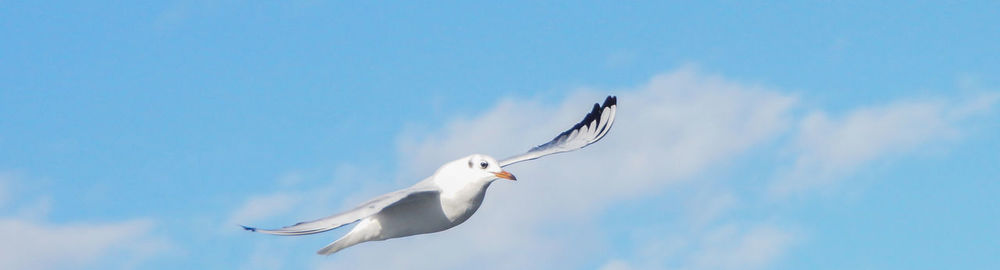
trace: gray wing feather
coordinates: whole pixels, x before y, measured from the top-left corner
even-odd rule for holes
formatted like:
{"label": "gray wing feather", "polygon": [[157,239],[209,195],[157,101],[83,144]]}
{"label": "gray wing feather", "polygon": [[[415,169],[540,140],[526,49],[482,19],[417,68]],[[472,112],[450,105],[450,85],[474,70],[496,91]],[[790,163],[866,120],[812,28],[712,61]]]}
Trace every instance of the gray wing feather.
{"label": "gray wing feather", "polygon": [[411,187],[406,189],[384,194],[360,205],[354,209],[316,220],[298,223],[278,229],[260,229],[252,227],[242,226],[245,230],[269,234],[280,235],[303,235],[319,233],[335,229],[375,214],[387,207],[398,204],[406,203],[417,198],[426,195],[433,195],[439,192],[436,188],[428,187]]}
{"label": "gray wing feather", "polygon": [[508,158],[500,162],[501,167],[528,160],[531,160],[548,155],[576,150],[591,144],[603,138],[608,132],[614,122],[617,104],[617,98],[614,96],[608,96],[602,106],[595,103],[593,109],[585,116],[583,120],[546,143],[533,148],[526,153]]}

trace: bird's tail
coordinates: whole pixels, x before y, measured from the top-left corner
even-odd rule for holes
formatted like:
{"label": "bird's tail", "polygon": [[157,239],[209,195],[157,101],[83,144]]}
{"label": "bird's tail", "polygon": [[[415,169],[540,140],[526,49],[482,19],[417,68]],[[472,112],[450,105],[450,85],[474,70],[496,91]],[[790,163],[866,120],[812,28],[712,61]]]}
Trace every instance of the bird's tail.
{"label": "bird's tail", "polygon": [[358,224],[348,233],[336,241],[317,251],[317,254],[322,255],[329,255],[351,246],[368,241],[375,240],[377,234],[380,229],[378,222],[373,222],[369,219],[364,219]]}
{"label": "bird's tail", "polygon": [[343,249],[354,245],[363,242],[361,241],[357,241],[356,237],[352,237],[352,235],[348,234],[334,242],[317,251],[317,254],[322,255],[329,255],[333,253],[337,252]]}

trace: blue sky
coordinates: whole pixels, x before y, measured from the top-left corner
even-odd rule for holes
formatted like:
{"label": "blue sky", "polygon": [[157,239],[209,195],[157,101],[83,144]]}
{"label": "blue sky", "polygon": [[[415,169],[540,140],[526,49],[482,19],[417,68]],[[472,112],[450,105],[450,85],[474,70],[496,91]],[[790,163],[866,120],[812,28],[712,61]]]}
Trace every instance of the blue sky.
{"label": "blue sky", "polygon": [[[1000,147],[997,105],[1000,65],[998,4],[914,2],[761,4],[720,1],[621,4],[613,2],[354,4],[296,1],[257,3],[234,1],[175,1],[159,3],[73,3],[35,1],[0,4],[0,236],[0,269],[175,269],[182,267],[234,269],[416,268],[667,269],[990,269],[1000,265],[1000,200]],[[442,233],[360,245],[326,258],[312,253],[344,232],[289,238],[241,233],[235,223],[278,227],[342,210],[369,197],[414,183],[443,163],[476,152],[504,158],[544,142],[576,120],[607,94],[620,95],[620,121],[605,140],[586,149],[509,168],[522,181],[492,186],[484,206],[468,223]]]}

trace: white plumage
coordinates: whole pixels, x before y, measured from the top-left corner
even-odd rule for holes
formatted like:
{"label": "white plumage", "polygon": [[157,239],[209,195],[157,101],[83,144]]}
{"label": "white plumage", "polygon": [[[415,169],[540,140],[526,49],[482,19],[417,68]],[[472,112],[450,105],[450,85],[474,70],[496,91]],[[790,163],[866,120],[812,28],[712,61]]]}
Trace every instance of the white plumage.
{"label": "white plumage", "polygon": [[317,220],[302,222],[284,228],[269,230],[243,226],[248,231],[279,235],[303,235],[323,232],[359,221],[351,231],[336,241],[321,249],[316,253],[326,255],[359,243],[437,232],[451,228],[467,220],[480,207],[489,184],[498,179],[517,180],[514,176],[501,168],[515,163],[538,158],[543,156],[580,149],[601,139],[608,133],[614,120],[617,103],[616,97],[609,95],[602,104],[596,104],[581,122],[546,143],[533,148],[526,153],[508,158],[500,162],[489,156],[475,154],[449,162],[440,167],[434,174],[410,187],[379,196],[347,211]]}

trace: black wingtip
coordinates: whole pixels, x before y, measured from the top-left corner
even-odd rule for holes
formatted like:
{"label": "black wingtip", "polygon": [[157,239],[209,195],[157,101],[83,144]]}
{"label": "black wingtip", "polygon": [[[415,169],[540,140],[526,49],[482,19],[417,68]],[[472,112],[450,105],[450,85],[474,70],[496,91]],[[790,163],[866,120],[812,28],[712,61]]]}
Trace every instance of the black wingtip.
{"label": "black wingtip", "polygon": [[[596,126],[600,125],[601,116],[605,109],[617,105],[617,96],[608,95],[602,104],[594,103],[591,111],[585,115],[583,119],[571,128],[557,135],[554,139],[547,143],[531,148],[529,152],[544,148],[553,144],[557,144],[569,139],[568,135],[586,125],[588,125],[594,122]],[[605,129],[611,126],[604,126]]]}
{"label": "black wingtip", "polygon": [[618,97],[609,95],[605,100],[602,106],[600,106],[604,108],[616,105],[617,101],[617,98]]}
{"label": "black wingtip", "polygon": [[253,227],[243,226],[245,225],[240,225],[244,230],[252,232],[256,232],[257,230],[257,229]]}
{"label": "black wingtip", "polygon": [[589,123],[591,121],[597,120],[596,124],[600,126],[601,117],[600,117],[604,109],[616,105],[617,101],[616,96],[608,95],[602,104],[595,103],[593,107],[591,112],[586,115],[581,123],[574,127],[574,129]]}

